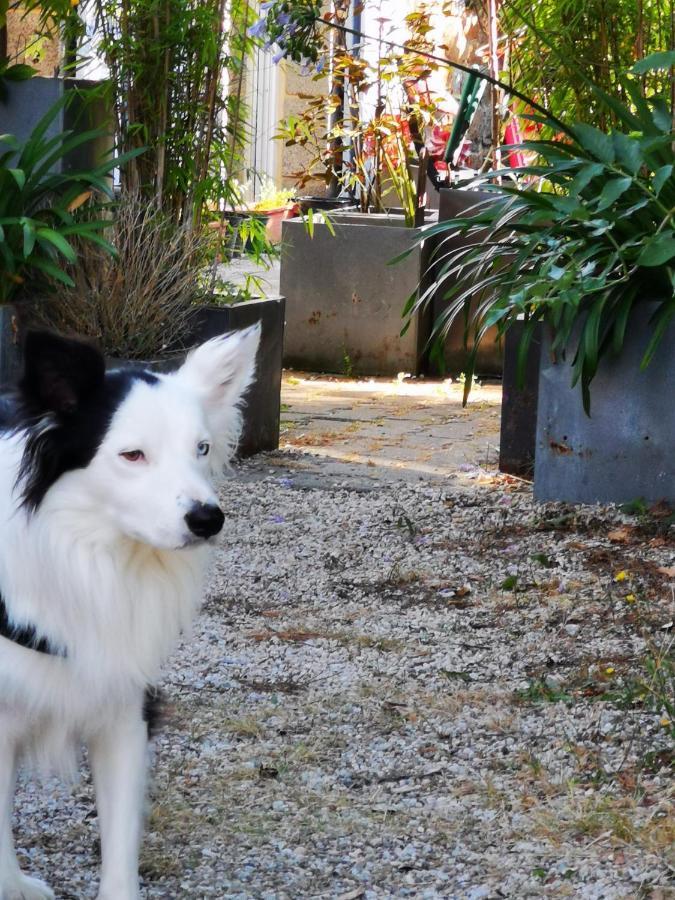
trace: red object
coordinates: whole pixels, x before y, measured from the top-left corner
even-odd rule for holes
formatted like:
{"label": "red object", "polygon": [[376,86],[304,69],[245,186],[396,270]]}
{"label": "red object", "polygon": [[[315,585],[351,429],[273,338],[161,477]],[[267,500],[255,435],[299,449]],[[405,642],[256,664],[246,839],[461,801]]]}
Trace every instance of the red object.
{"label": "red object", "polygon": [[[518,120],[516,116],[512,115],[505,129],[504,136],[504,143],[507,145],[522,143],[522,137]],[[506,152],[508,165],[512,168],[518,168],[526,165],[525,154],[519,150],[507,150]]]}

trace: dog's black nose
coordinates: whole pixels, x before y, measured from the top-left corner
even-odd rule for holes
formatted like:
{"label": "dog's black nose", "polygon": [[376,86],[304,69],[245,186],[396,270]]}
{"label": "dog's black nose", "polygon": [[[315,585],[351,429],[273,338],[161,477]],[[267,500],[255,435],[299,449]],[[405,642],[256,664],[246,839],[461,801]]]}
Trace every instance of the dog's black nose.
{"label": "dog's black nose", "polygon": [[224,521],[224,515],[220,508],[214,504],[210,504],[196,503],[185,516],[185,520],[191,532],[198,537],[203,538],[208,538],[217,534],[222,528]]}

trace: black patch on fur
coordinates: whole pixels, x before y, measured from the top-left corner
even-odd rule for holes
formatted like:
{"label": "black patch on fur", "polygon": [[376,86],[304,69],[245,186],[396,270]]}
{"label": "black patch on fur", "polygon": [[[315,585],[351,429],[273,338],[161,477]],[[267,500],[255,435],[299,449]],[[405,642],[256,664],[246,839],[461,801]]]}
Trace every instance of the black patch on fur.
{"label": "black patch on fur", "polygon": [[0,636],[6,638],[23,647],[45,654],[65,657],[67,654],[53,646],[47,638],[39,636],[35,626],[19,626],[11,622],[4,599],[0,596]]}
{"label": "black patch on fur", "polygon": [[148,739],[152,739],[158,732],[165,723],[165,699],[161,689],[154,687],[146,689],[144,697],[142,716],[143,714],[143,721],[147,723]]}
{"label": "black patch on fur", "polygon": [[131,368],[105,372],[104,359],[97,349],[84,342],[35,331],[27,336],[25,347],[25,370],[15,401],[7,400],[0,410],[0,420],[5,419],[5,426],[28,432],[18,479],[21,489],[24,506],[33,512],[37,509],[52,485],[66,472],[86,467],[94,457],[109,427],[112,417],[137,380],[153,385],[160,380],[147,370]]}

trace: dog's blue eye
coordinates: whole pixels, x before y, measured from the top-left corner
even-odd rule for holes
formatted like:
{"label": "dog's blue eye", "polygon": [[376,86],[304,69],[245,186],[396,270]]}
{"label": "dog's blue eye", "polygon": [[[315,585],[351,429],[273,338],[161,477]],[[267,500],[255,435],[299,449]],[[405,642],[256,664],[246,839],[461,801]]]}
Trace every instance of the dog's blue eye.
{"label": "dog's blue eye", "polygon": [[197,452],[199,456],[205,456],[209,453],[210,447],[210,443],[203,441],[198,444],[197,448]]}
{"label": "dog's blue eye", "polygon": [[120,453],[123,458],[131,462],[136,462],[145,459],[145,456],[142,450],[133,450],[131,451],[127,451]]}

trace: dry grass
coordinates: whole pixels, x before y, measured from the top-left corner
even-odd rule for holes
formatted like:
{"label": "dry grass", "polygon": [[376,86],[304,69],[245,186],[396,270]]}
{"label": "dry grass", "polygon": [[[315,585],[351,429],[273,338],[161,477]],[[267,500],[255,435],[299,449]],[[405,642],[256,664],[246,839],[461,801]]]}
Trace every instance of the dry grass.
{"label": "dry grass", "polygon": [[77,244],[78,261],[68,272],[75,283],[73,289],[56,282],[35,313],[39,323],[66,333],[78,334],[95,340],[107,355],[132,359],[152,359],[181,346],[192,304],[200,295],[199,276],[205,252],[205,240],[197,233],[173,227],[149,204],[132,195],[125,195],[116,208],[114,224],[106,231],[106,237],[117,250],[116,258],[90,241]]}

